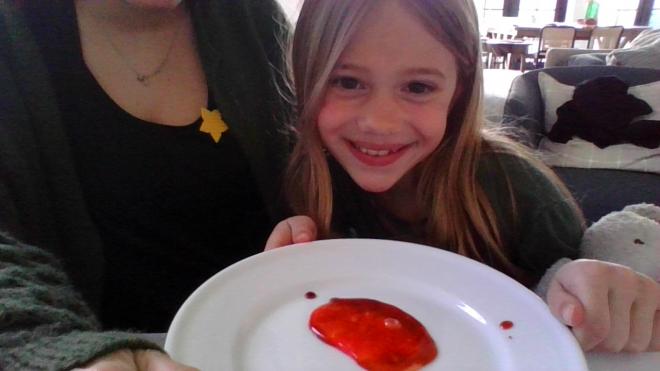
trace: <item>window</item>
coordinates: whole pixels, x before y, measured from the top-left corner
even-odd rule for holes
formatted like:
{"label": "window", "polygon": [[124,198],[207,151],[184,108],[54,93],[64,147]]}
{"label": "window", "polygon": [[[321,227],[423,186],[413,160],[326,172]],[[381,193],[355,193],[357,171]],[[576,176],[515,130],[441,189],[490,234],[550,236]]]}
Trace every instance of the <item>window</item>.
{"label": "window", "polygon": [[479,20],[479,25],[491,25],[501,21],[504,5],[504,0],[474,0],[475,6]]}
{"label": "window", "polygon": [[636,17],[635,22],[636,25],[648,25],[654,27],[658,27],[660,23],[660,5],[657,1],[653,0],[640,0]]}
{"label": "window", "polygon": [[[622,25],[626,26],[637,25],[648,25],[652,27],[660,27],[660,1],[648,0],[598,0],[600,5],[599,9],[598,20],[598,25]],[[581,13],[578,18],[584,17]]]}
{"label": "window", "polygon": [[649,26],[653,28],[660,28],[660,6],[654,6],[652,9],[651,15],[649,23]]}
{"label": "window", "polygon": [[555,10],[557,6],[557,0],[520,0],[519,17],[523,21],[535,24],[545,24],[555,22]]}
{"label": "window", "polygon": [[[639,0],[628,0],[624,1],[618,0],[600,0],[599,3],[600,4],[598,16],[598,25],[634,25],[639,5]],[[581,15],[580,18],[584,16],[585,15]]]}
{"label": "window", "polygon": [[[584,4],[587,0],[473,0],[475,5],[482,30],[491,25],[506,23],[524,23],[545,24],[564,20],[567,13],[572,16],[565,21],[571,22],[579,18],[584,18]],[[599,4],[598,24],[603,25],[631,25],[636,24],[645,25],[648,21],[648,25],[655,28],[660,27],[660,0],[598,0]],[[295,22],[302,0],[278,0],[291,20]],[[503,17],[504,9],[517,11],[518,17]]]}
{"label": "window", "polygon": [[[495,24],[499,25],[512,23],[539,24],[544,24],[551,23],[557,20],[564,20],[566,13],[566,8],[567,0],[473,0],[475,4],[482,29]],[[511,12],[514,17],[504,17],[504,11]]]}

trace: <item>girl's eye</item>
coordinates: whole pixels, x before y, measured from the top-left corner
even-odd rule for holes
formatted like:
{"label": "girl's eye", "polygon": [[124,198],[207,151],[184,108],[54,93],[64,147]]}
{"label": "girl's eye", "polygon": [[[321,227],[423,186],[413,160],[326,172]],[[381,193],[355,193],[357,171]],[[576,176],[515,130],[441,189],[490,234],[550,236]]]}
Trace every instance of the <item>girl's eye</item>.
{"label": "girl's eye", "polygon": [[423,94],[432,92],[436,89],[434,87],[428,84],[420,82],[412,82],[406,85],[405,90],[411,93],[416,94]]}
{"label": "girl's eye", "polygon": [[334,79],[332,79],[331,84],[345,90],[353,90],[360,89],[363,87],[361,83],[355,78],[349,77],[338,77]]}

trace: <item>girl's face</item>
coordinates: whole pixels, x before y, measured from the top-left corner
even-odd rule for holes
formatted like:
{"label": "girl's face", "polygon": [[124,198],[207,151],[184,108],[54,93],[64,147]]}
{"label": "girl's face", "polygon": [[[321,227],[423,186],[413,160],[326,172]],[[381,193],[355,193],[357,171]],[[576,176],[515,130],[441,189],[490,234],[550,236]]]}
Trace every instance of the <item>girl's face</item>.
{"label": "girl's face", "polygon": [[444,136],[448,114],[457,83],[457,68],[454,56],[422,26],[419,20],[401,6],[399,1],[384,1],[369,14],[341,56],[330,77],[327,91],[317,121],[319,132],[324,145],[362,189],[371,192],[384,192],[390,189],[436,149]]}

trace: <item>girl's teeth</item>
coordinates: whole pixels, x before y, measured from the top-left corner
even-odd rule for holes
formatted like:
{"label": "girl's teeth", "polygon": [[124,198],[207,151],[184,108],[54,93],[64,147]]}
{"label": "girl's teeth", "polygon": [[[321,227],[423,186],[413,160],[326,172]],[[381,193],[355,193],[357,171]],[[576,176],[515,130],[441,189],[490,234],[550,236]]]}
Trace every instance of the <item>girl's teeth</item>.
{"label": "girl's teeth", "polygon": [[388,155],[394,151],[384,150],[372,150],[361,147],[359,147],[359,150],[363,153],[367,154],[367,155],[379,157]]}

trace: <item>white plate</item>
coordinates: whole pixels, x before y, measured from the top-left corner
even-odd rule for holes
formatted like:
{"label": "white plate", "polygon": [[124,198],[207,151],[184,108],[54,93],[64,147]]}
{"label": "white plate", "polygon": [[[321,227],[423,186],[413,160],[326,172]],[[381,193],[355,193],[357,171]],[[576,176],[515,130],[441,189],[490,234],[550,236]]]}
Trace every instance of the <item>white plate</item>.
{"label": "white plate", "polygon": [[[362,370],[352,359],[318,339],[308,328],[308,319],[312,311],[334,297],[376,299],[399,307],[422,323],[436,342],[440,355],[423,370],[587,371],[584,355],[570,332],[553,317],[541,299],[509,277],[473,260],[432,247],[392,241],[352,239],[322,241],[292,246],[256,255],[231,266],[209,279],[188,298],[173,320],[166,339],[165,348],[174,359],[207,371],[267,371]],[[514,327],[506,331],[499,327],[506,320],[514,322]],[[308,300],[304,294],[309,291],[316,292],[317,298]]]}

